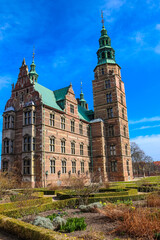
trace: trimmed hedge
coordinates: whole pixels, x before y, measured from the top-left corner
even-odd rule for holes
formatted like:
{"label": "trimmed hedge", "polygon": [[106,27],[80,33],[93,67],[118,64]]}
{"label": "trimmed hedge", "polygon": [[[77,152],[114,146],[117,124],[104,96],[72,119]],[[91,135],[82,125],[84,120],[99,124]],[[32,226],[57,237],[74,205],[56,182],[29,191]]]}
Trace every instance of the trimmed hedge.
{"label": "trimmed hedge", "polygon": [[[79,199],[75,198],[71,198],[71,199],[62,200],[53,202],[51,203],[34,206],[32,206],[20,208],[9,210],[3,211],[3,215],[16,218],[20,218],[20,217],[33,214],[37,214],[40,212],[44,212],[49,210],[58,209],[62,209],[66,207],[74,207],[78,205],[79,205]],[[142,194],[140,195],[119,196],[115,196],[109,197],[111,196],[105,197],[90,197],[88,200],[89,203],[97,202],[101,201],[103,202],[107,201],[111,202],[115,202],[118,200],[124,201],[125,200],[141,200],[146,198],[147,194]]]}
{"label": "trimmed hedge", "polygon": [[[67,237],[66,234],[63,234],[55,232],[51,230],[36,226],[30,224],[19,220],[9,218],[2,215],[0,215],[0,229],[2,229],[7,232],[17,236],[25,240],[74,240],[78,239],[74,237]],[[80,239],[82,240],[82,238]]]}
{"label": "trimmed hedge", "polygon": [[61,209],[67,207],[74,207],[79,204],[79,200],[75,198],[71,199],[67,199],[67,200],[56,201],[51,203],[39,205],[33,206],[29,206],[20,208],[16,208],[11,210],[6,210],[2,212],[3,215],[16,218],[20,218],[24,216],[35,214],[38,214],[40,212],[44,212],[50,210],[57,209]]}
{"label": "trimmed hedge", "polygon": [[[132,189],[128,190],[128,189],[125,191],[116,192],[112,192],[96,193],[90,194],[90,197],[107,197],[118,196],[116,197],[120,196],[123,196],[134,195],[138,193],[137,189]],[[57,195],[60,200],[63,200],[71,198],[77,197],[76,195],[74,196],[69,195],[67,191],[65,192],[57,192]]]}
{"label": "trimmed hedge", "polygon": [[118,200],[122,201],[131,200],[135,201],[138,200],[144,200],[146,198],[146,194],[143,194],[139,195],[134,195],[126,196],[122,196],[116,197],[118,196],[109,197],[105,197],[97,198],[99,197],[94,198],[90,198],[88,199],[88,203],[92,203],[101,201],[102,202],[108,201],[109,202],[116,202]]}
{"label": "trimmed hedge", "polygon": [[0,213],[6,210],[12,210],[10,209],[20,208],[28,206],[30,206],[28,207],[40,204],[48,203],[52,203],[52,198],[50,197],[46,198],[41,198],[28,200],[22,201],[18,201],[10,203],[8,203],[0,204]]}

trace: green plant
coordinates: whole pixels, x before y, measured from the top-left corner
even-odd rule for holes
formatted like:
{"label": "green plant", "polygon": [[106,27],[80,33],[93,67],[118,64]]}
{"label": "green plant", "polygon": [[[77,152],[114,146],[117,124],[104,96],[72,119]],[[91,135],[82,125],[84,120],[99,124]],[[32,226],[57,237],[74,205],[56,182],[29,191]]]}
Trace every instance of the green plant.
{"label": "green plant", "polygon": [[83,216],[82,218],[68,218],[66,224],[61,226],[63,227],[60,228],[60,231],[65,232],[72,232],[80,230],[85,230],[87,225],[86,224],[84,221],[84,220]]}
{"label": "green plant", "polygon": [[54,213],[51,215],[49,215],[45,218],[49,218],[52,222],[53,220],[54,219],[59,216],[60,217],[66,216],[68,214],[65,212],[61,212],[63,213],[58,212],[60,213]]}
{"label": "green plant", "polygon": [[51,220],[44,217],[37,216],[33,222],[32,223],[33,225],[43,227],[49,229],[54,230],[53,224],[52,224]]}
{"label": "green plant", "polygon": [[128,206],[132,206],[133,204],[132,200],[129,199],[127,200],[122,201],[124,200],[116,200],[118,201],[114,204],[124,204]]}

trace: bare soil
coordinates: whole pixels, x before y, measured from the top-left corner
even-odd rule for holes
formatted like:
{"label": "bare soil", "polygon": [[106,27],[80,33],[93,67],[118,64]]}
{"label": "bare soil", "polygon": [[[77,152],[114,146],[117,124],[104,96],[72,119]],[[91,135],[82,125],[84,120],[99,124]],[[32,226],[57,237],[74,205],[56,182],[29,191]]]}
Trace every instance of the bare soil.
{"label": "bare soil", "polygon": [[[62,210],[53,210],[40,213],[37,215],[45,217],[54,213],[59,214],[64,212],[68,215],[64,215],[63,218],[68,219],[66,218],[73,217],[79,217],[77,218],[83,217],[85,218],[85,222],[87,226],[86,230],[82,231],[76,231],[71,233],[67,233],[66,232],[67,236],[80,237],[84,237],[85,240],[113,240],[116,238],[120,239],[133,240],[133,238],[129,238],[126,236],[117,236],[113,233],[115,228],[118,226],[118,222],[112,222],[110,221],[104,216],[100,213],[84,213],[82,212],[78,209],[66,209],[66,208]],[[36,215],[30,215],[20,219],[22,220],[29,223],[35,219]],[[94,238],[90,238],[89,235],[96,235],[96,237]],[[87,238],[85,237],[87,234]]]}

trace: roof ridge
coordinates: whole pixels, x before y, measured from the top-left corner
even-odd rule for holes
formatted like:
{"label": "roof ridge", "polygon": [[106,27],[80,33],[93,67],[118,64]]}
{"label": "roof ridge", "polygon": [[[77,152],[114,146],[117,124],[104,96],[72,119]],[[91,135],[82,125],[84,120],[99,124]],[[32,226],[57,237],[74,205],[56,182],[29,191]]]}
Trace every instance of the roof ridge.
{"label": "roof ridge", "polygon": [[53,92],[65,89],[70,87],[70,84],[69,86],[58,89],[53,91]]}

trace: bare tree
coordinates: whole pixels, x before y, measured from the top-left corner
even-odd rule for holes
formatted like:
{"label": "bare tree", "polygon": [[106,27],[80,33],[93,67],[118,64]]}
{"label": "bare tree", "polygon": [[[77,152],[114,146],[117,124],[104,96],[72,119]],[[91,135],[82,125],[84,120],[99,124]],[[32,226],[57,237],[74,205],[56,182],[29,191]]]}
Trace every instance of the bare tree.
{"label": "bare tree", "polygon": [[146,173],[149,176],[153,170],[153,161],[152,157],[149,156],[145,154],[143,150],[134,142],[131,142],[131,154],[133,166],[133,171],[134,175],[139,176],[146,176]]}

